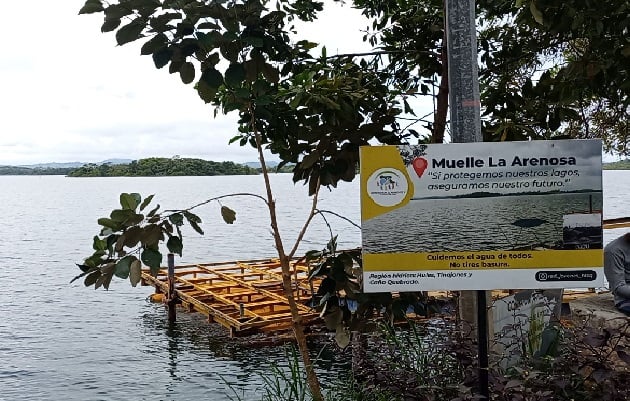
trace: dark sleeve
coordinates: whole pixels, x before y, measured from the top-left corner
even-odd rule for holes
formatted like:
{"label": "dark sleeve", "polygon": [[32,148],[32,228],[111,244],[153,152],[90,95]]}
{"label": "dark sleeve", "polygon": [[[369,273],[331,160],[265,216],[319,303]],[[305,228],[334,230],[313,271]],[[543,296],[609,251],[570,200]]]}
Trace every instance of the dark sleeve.
{"label": "dark sleeve", "polygon": [[625,271],[623,254],[619,251],[616,252],[612,250],[604,252],[604,269],[606,277],[609,282],[611,291],[616,295],[618,295],[630,299],[630,284],[626,283],[625,278]]}

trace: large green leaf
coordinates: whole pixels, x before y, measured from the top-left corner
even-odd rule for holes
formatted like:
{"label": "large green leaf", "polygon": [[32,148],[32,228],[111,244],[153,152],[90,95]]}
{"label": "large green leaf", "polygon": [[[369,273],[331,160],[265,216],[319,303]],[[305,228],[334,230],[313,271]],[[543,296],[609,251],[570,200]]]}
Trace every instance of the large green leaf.
{"label": "large green leaf", "polygon": [[180,76],[181,79],[184,84],[188,84],[194,81],[195,75],[195,68],[193,64],[189,62],[184,62],[186,63],[183,63],[179,70]]}
{"label": "large green leaf", "polygon": [[223,85],[223,77],[221,73],[217,70],[213,68],[210,68],[203,71],[201,76],[200,81],[202,81],[209,86],[216,89]]}
{"label": "large green leaf", "polygon": [[137,259],[132,262],[130,266],[129,277],[131,285],[134,287],[140,282],[142,275],[141,266],[141,262]]}
{"label": "large green leaf", "polygon": [[142,228],[142,232],[141,241],[144,247],[157,248],[159,244],[164,238],[161,227],[156,224],[151,224]]}
{"label": "large green leaf", "polygon": [[243,64],[237,63],[231,63],[225,73],[225,80],[226,84],[232,87],[238,87],[242,85],[242,82],[245,78],[245,69]]}
{"label": "large green leaf", "polygon": [[108,19],[112,18],[119,19],[127,16],[133,14],[133,9],[132,9],[126,5],[116,4],[112,4],[106,7],[104,11],[105,15]]}
{"label": "large green leaf", "polygon": [[106,18],[104,22],[101,27],[101,31],[105,33],[106,32],[110,32],[116,29],[121,23],[121,19],[119,18]]}
{"label": "large green leaf", "polygon": [[105,239],[101,239],[97,236],[93,236],[93,249],[96,251],[105,251],[107,248],[107,242]]}
{"label": "large green leaf", "polygon": [[168,25],[172,20],[177,19],[181,19],[182,17],[181,13],[177,12],[166,12],[166,13],[154,16],[150,19],[149,23],[151,27],[156,32],[162,33],[174,28],[172,25]]}
{"label": "large green leaf", "polygon": [[183,244],[180,238],[176,236],[171,236],[167,242],[167,247],[169,251],[169,252],[178,254],[178,255],[182,256],[183,246]]}
{"label": "large green leaf", "polygon": [[102,3],[102,0],[87,0],[83,7],[80,9],[79,14],[87,14],[99,12],[104,10]]}
{"label": "large green leaf", "polygon": [[101,274],[100,270],[97,270],[87,275],[84,281],[84,285],[87,287],[94,285],[98,279],[101,275]]}
{"label": "large green leaf", "polygon": [[97,221],[99,225],[109,228],[114,231],[117,231],[121,229],[122,225],[121,223],[113,220],[109,218],[99,218]]}
{"label": "large green leaf", "polygon": [[159,33],[143,44],[141,48],[141,55],[147,55],[152,54],[163,48],[167,47],[168,43],[168,37],[163,33]]}
{"label": "large green leaf", "polygon": [[219,46],[220,51],[224,58],[233,63],[235,63],[238,61],[241,50],[242,50],[237,41],[231,41],[233,42],[224,43]]}
{"label": "large green leaf", "polygon": [[194,230],[201,235],[204,235],[204,232],[198,224],[197,222],[193,221],[189,221],[189,223]]}
{"label": "large green leaf", "polygon": [[169,221],[176,226],[180,226],[183,225],[184,219],[183,215],[180,213],[176,213],[169,216]]}
{"label": "large green leaf", "polygon": [[118,45],[123,45],[127,43],[132,42],[140,38],[143,31],[145,27],[145,22],[140,18],[134,20],[128,24],[120,28],[116,33],[116,38]]}
{"label": "large green leaf", "polygon": [[162,68],[170,62],[172,54],[172,50],[167,47],[165,47],[161,49],[154,52],[152,56],[156,68],[160,69]]}
{"label": "large green leaf", "polygon": [[99,269],[101,270],[101,275],[97,279],[95,283],[95,289],[98,289],[102,285],[105,289],[109,289],[109,286],[115,271],[115,263],[109,263]]}
{"label": "large green leaf", "polygon": [[115,269],[115,275],[120,278],[127,279],[130,273],[130,269],[131,263],[138,260],[135,256],[131,255],[127,255],[119,260],[116,264]]}
{"label": "large green leaf", "polygon": [[130,248],[134,247],[140,242],[142,238],[143,232],[142,228],[139,226],[132,226],[127,229],[124,234],[124,245]]}
{"label": "large green leaf", "polygon": [[154,194],[153,194],[144,199],[145,200],[141,203],[140,207],[140,211],[142,211],[149,205],[152,200],[154,196]]}
{"label": "large green leaf", "polygon": [[149,248],[145,248],[141,254],[141,259],[144,264],[150,267],[151,274],[155,276],[159,270],[162,262],[162,255],[159,251]]}
{"label": "large green leaf", "polygon": [[130,0],[130,2],[133,7],[137,9],[144,8],[151,8],[155,9],[161,5],[161,2],[158,0]]}
{"label": "large green leaf", "polygon": [[221,206],[221,214],[224,221],[228,224],[233,224],[236,219],[236,212],[228,207],[224,206]]}
{"label": "large green leaf", "polygon": [[200,217],[193,213],[189,211],[183,211],[183,214],[185,218],[186,218],[188,222],[195,231],[202,235],[204,235],[203,231],[199,225],[202,221]]}
{"label": "large green leaf", "polygon": [[102,257],[107,253],[104,251],[100,250],[96,251],[89,257],[84,260],[84,264],[91,268],[96,267],[102,265],[105,261],[106,260]]}
{"label": "large green leaf", "polygon": [[120,224],[123,224],[134,217],[136,214],[133,210],[129,209],[114,209],[110,214],[110,218],[114,221]]}
{"label": "large green leaf", "polygon": [[184,217],[190,222],[192,221],[197,223],[201,223],[202,222],[201,218],[197,215],[187,210],[183,211],[183,213]]}
{"label": "large green leaf", "polygon": [[139,194],[135,193],[121,193],[120,196],[120,203],[123,209],[135,210],[138,206],[139,205],[141,200],[141,196]]}
{"label": "large green leaf", "polygon": [[204,102],[209,103],[213,102],[218,91],[219,87],[223,85],[223,77],[220,72],[213,68],[208,68],[203,71],[200,79],[197,84],[196,88],[199,95]]}

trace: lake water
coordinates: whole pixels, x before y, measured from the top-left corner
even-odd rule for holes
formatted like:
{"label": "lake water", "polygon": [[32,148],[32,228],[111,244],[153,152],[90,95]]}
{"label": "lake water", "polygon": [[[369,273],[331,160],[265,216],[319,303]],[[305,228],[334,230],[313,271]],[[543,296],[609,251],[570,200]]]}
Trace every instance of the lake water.
{"label": "lake water", "polygon": [[[232,384],[239,394],[244,391],[247,399],[259,400],[260,374],[266,372],[271,361],[283,362],[283,347],[254,347],[227,339],[224,330],[208,323],[199,315],[180,313],[175,327],[169,327],[163,307],[145,301],[152,291],[150,287],[131,288],[128,283],[115,278],[109,292],[83,287],[82,282],[68,283],[79,271],[73,264],[91,253],[92,236],[99,231],[95,220],[118,206],[118,193],[138,192],[144,195],[156,194],[154,201],[166,208],[186,207],[219,195],[238,192],[264,193],[262,178],[255,176],[221,177],[103,178],[31,177],[0,176],[0,328],[0,400],[228,400],[232,393],[223,380]],[[186,230],[183,263],[221,261],[275,256],[275,252],[264,205],[253,197],[222,199],[223,204],[237,210],[237,222],[228,226],[221,221],[218,202],[198,209],[206,235],[202,237]],[[290,175],[274,175],[272,180],[280,213],[280,228],[287,243],[296,235],[307,214],[310,204],[306,188],[292,183]],[[630,215],[630,171],[605,171],[604,176],[604,217],[610,218]],[[360,219],[358,181],[331,190],[322,190],[320,208],[336,212],[358,223]],[[350,224],[329,214],[328,220],[339,239],[340,248],[357,247],[361,241],[360,232]],[[316,218],[299,252],[322,248],[329,239],[329,231],[322,219]],[[322,374],[344,370],[345,357],[339,357],[337,352],[327,352],[320,367]],[[625,230],[606,230],[603,237],[606,243]]]}

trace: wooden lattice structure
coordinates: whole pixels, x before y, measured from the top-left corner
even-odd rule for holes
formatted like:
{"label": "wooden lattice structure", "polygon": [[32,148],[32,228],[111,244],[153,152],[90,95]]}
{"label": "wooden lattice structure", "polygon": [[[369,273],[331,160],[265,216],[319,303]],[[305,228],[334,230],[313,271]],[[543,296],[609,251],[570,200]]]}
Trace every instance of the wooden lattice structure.
{"label": "wooden lattice structure", "polygon": [[[276,259],[241,261],[174,266],[174,296],[187,311],[202,313],[207,316],[209,321],[219,323],[228,329],[231,336],[236,336],[269,331],[282,331],[291,329],[291,316],[288,303],[283,291],[280,261]],[[305,305],[311,298],[313,285],[317,289],[319,282],[308,283],[308,266],[295,260],[291,264],[293,284],[293,294],[298,303],[299,312],[304,322],[309,323],[318,318],[318,313],[312,308]],[[163,268],[155,278],[146,269],[142,274],[143,284],[155,286],[157,293],[167,294],[169,286],[167,269]]]}

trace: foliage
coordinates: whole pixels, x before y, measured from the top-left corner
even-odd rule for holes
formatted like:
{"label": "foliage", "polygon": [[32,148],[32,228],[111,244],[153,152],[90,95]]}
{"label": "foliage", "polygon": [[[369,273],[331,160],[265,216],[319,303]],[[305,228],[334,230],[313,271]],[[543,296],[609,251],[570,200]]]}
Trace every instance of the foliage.
{"label": "foliage", "polygon": [[[592,2],[586,1],[528,0],[504,1],[487,0],[476,2],[480,69],[479,73],[483,116],[484,140],[489,141],[564,138],[603,138],[606,151],[628,154],[628,123],[630,119],[630,41],[628,34],[630,23],[630,5],[627,1],[611,0]],[[445,76],[445,58],[443,1],[354,0],[354,2],[373,22],[365,39],[389,54],[386,61],[389,74],[399,87],[416,88],[419,94],[431,97],[449,90],[441,81]],[[425,121],[425,127],[436,136],[437,122]]]}
{"label": "foliage", "polygon": [[[78,265],[82,272],[71,281],[84,277],[85,286],[103,287],[108,290],[114,275],[123,279],[129,279],[132,286],[136,286],[140,282],[142,264],[147,265],[153,275],[157,275],[163,260],[160,244],[164,242],[168,251],[181,256],[183,249],[182,228],[186,223],[202,236],[204,232],[200,226],[202,219],[191,211],[192,209],[223,197],[213,198],[190,208],[183,210],[172,210],[160,212],[160,205],[147,209],[153,199],[153,194],[143,199],[139,193],[121,193],[120,198],[121,208],[112,210],[109,217],[98,218],[98,224],[102,227],[99,234],[93,237],[93,254],[84,259],[83,263]],[[236,218],[235,212],[226,206],[221,206],[221,213],[225,223],[232,224]],[[146,214],[141,212],[149,210]]]}
{"label": "foliage", "polygon": [[[407,328],[384,327],[381,335],[372,337],[366,347],[369,351],[356,371],[354,378],[357,382],[353,387],[363,389],[365,395],[371,394],[390,393],[393,399],[470,401],[479,399],[476,389],[476,346],[462,327],[435,319],[421,325],[412,325]],[[491,365],[490,372],[490,400],[497,401],[579,401],[596,400],[619,401],[626,400],[630,395],[630,357],[628,352],[630,345],[630,323],[626,322],[619,327],[607,329],[593,328],[586,325],[560,327],[560,352],[557,356],[532,357],[524,360],[517,366],[507,371]]]}
{"label": "foliage", "polygon": [[287,370],[275,364],[272,364],[268,375],[262,375],[264,386],[264,394],[261,401],[282,401],[287,400],[304,401],[312,399],[307,384],[304,370],[300,365],[297,352],[293,346],[286,350]]}
{"label": "foliage", "polygon": [[350,343],[350,331],[364,331],[373,324],[375,318],[381,317],[390,324],[396,321],[404,320],[408,311],[412,311],[419,316],[426,316],[440,312],[440,307],[435,299],[427,297],[426,293],[420,292],[408,292],[398,293],[395,297],[391,292],[381,293],[364,293],[361,289],[360,280],[362,269],[361,249],[337,251],[337,237],[334,235],[323,250],[314,250],[307,252],[305,257],[310,267],[309,280],[320,278],[321,282],[310,303],[314,307],[319,310],[325,322],[327,329],[335,331],[337,344],[343,348]]}
{"label": "foliage", "polygon": [[446,320],[436,319],[423,323],[408,322],[408,325],[396,327],[388,324],[381,325],[379,335],[371,337],[366,349],[370,350],[357,368],[355,375],[367,390],[377,393],[386,392],[397,398],[404,400],[449,400],[459,395],[461,390],[470,391],[463,384],[469,384],[474,375],[468,377],[473,351],[472,344],[459,334],[453,322]]}
{"label": "foliage", "polygon": [[119,164],[113,165],[105,163],[100,165],[94,164],[88,164],[76,169],[69,174],[70,177],[101,177],[124,176],[203,176],[226,175],[245,175],[258,174],[257,170],[247,166],[228,161],[220,162],[208,161],[200,159],[186,158],[161,158],[154,157],[143,159],[135,160],[128,164]]}

